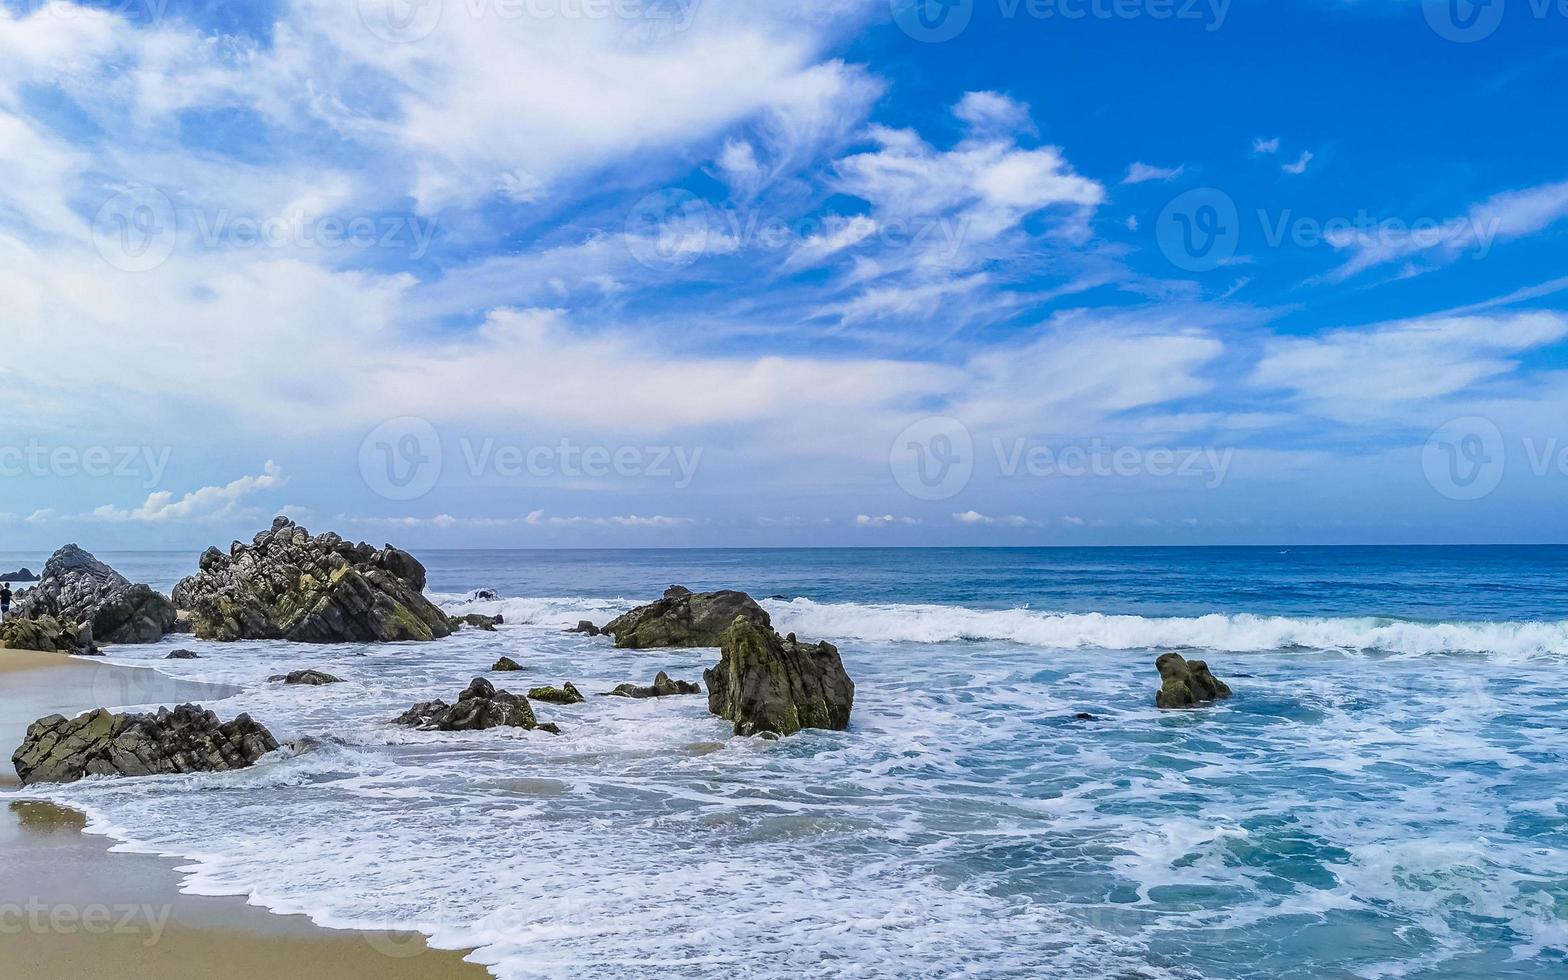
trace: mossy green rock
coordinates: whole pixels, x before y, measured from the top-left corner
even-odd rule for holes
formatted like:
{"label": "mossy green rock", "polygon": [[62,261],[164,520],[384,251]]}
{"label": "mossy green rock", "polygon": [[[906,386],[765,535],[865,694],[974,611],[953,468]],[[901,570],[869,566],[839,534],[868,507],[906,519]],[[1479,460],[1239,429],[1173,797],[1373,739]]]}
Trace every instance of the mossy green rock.
{"label": "mossy green rock", "polygon": [[580,703],[586,700],[576,687],[570,682],[566,682],[561,688],[544,686],[536,687],[530,690],[527,695],[530,700],[565,705]]}
{"label": "mossy green rock", "polygon": [[64,623],[52,616],[44,615],[33,619],[12,617],[0,624],[0,645],[11,649],[74,654],[97,653],[91,630],[81,625]]}
{"label": "mossy green rock", "polygon": [[189,612],[194,635],[209,640],[279,639],[307,643],[427,641],[451,635],[454,622],[424,596],[425,569],[413,556],[389,545],[382,549],[352,543],[331,532],[316,537],[282,516],[248,545],[235,542],[227,556],[213,547],[201,556],[199,573],[180,582],[173,593],[176,606]]}
{"label": "mossy green rock", "polygon": [[1232,693],[1229,687],[1213,676],[1205,662],[1196,660],[1190,661],[1175,653],[1167,653],[1157,659],[1156,666],[1162,678],[1162,686],[1156,697],[1157,708],[1166,709],[1184,708],[1231,697]]}
{"label": "mossy green rock", "polygon": [[699,594],[680,586],[671,586],[660,600],[633,610],[607,624],[601,632],[613,635],[617,647],[638,649],[661,648],[715,647],[720,645],[725,632],[738,616],[765,628],[772,628],[768,614],[747,593],[730,590]]}
{"label": "mossy green rock", "polygon": [[154,714],[114,714],[102,708],[70,720],[56,714],[32,723],[12,760],[22,784],[70,782],[92,775],[140,776],[162,774],[223,771],[247,767],[279,745],[267,729],[243,714],[223,724],[214,713],[190,704],[173,709],[161,708]]}
{"label": "mossy green rock", "polygon": [[745,618],[736,619],[723,636],[720,664],[705,672],[711,712],[734,723],[734,734],[745,736],[762,734],[791,735],[805,728],[844,730],[849,726],[855,686],[845,670],[837,648],[828,643],[801,644],[793,634],[783,638],[773,630]]}

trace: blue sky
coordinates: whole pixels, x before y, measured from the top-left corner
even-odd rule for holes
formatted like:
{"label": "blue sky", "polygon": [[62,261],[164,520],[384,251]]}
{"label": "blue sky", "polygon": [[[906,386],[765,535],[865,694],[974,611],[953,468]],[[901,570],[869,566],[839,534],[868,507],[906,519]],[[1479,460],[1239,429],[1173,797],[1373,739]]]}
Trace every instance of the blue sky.
{"label": "blue sky", "polygon": [[1354,543],[1564,541],[1568,474],[1568,104],[1568,10],[1542,0],[1228,3],[1218,0],[830,0],[808,4],[680,0],[311,0],[247,3],[122,0],[81,5],[8,0],[0,12],[0,286],[6,396],[0,463],[0,532],[9,547],[197,547],[248,535],[279,511],[314,527],[417,547],[775,545]]}

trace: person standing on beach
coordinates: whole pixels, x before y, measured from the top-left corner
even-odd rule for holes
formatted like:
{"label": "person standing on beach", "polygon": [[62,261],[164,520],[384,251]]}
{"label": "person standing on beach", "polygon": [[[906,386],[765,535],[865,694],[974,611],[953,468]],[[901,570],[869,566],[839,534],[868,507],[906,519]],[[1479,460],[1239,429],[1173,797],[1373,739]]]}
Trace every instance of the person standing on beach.
{"label": "person standing on beach", "polygon": [[12,592],[8,583],[0,584],[0,620],[7,619],[12,598]]}

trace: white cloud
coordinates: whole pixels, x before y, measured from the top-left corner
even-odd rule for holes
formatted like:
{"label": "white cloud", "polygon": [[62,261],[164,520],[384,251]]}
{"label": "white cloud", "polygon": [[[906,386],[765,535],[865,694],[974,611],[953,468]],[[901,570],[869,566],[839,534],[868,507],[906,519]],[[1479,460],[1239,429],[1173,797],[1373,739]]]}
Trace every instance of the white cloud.
{"label": "white cloud", "polygon": [[1309,165],[1314,158],[1314,154],[1310,151],[1304,151],[1295,163],[1281,165],[1281,170],[1287,174],[1298,175],[1304,174]]}
{"label": "white cloud", "polygon": [[1517,354],[1568,338],[1568,314],[1542,311],[1480,316],[1432,317],[1381,324],[1365,329],[1334,331],[1311,337],[1280,338],[1270,342],[1251,379],[1257,386],[1288,390],[1312,413],[1343,421],[1364,422],[1394,417],[1415,406],[1467,391],[1510,374],[1518,367]]}
{"label": "white cloud", "polygon": [[1002,526],[1020,528],[1035,528],[1044,526],[1042,522],[1018,515],[995,517],[983,514],[974,510],[970,510],[965,512],[952,514],[953,518],[961,524],[981,526]]}
{"label": "white cloud", "polygon": [[973,129],[985,133],[1005,134],[1018,132],[1031,133],[1036,131],[1028,105],[1003,94],[990,91],[972,91],[965,94],[954,109],[954,115]]}
{"label": "white cloud", "polygon": [[1266,139],[1262,138],[1255,138],[1252,145],[1253,153],[1261,155],[1275,154],[1280,148],[1281,141],[1278,137]]}
{"label": "white cloud", "polygon": [[1122,182],[1127,185],[1133,185],[1152,181],[1169,182],[1181,176],[1185,171],[1185,165],[1180,165],[1173,168],[1160,167],[1140,162],[1135,162],[1130,165],[1127,173]]}
{"label": "white cloud", "polygon": [[157,523],[218,520],[249,515],[254,512],[243,505],[252,496],[280,488],[288,483],[288,479],[274,462],[269,459],[260,475],[241,477],[225,485],[203,487],[176,499],[172,491],[157,491],[150,494],[142,505],[128,509],[108,504],[99,507],[82,517],[86,519],[114,522],[138,522]]}
{"label": "white cloud", "polygon": [[856,527],[865,528],[880,528],[896,526],[915,526],[922,523],[919,519],[908,517],[900,517],[889,514],[877,516],[861,514],[856,517],[854,522]]}

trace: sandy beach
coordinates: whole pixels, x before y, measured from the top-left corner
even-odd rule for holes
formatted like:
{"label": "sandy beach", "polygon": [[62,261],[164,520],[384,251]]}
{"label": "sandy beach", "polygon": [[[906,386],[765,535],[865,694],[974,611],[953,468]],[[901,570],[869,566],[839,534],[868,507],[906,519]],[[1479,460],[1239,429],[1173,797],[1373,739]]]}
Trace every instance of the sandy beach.
{"label": "sandy beach", "polygon": [[[318,927],[302,916],[279,916],[235,898],[181,895],[176,862],[143,855],[110,853],[111,839],[86,834],[84,815],[46,803],[15,799],[0,802],[0,867],[4,867],[4,893],[0,895],[0,959],[9,974],[44,980],[97,980],[156,977],[165,980],[290,977],[341,980],[439,980],[489,977],[484,967],[463,961],[463,953],[431,950],[418,935],[329,930]],[[13,793],[18,786],[8,758],[31,719],[57,711],[70,714],[103,704],[153,703],[223,697],[224,687],[176,681],[159,674],[58,655],[0,649],[0,743],[6,757],[1,788]]]}

